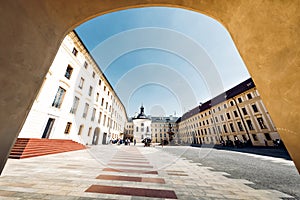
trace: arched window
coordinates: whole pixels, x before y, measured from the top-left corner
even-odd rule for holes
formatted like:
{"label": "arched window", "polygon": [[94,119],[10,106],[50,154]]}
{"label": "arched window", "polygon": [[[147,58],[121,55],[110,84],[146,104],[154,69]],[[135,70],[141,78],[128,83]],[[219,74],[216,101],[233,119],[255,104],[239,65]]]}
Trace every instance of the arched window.
{"label": "arched window", "polygon": [[137,126],[136,128],[136,132],[140,131],[139,130]]}
{"label": "arched window", "polygon": [[144,123],[141,123],[141,126],[144,126]]}

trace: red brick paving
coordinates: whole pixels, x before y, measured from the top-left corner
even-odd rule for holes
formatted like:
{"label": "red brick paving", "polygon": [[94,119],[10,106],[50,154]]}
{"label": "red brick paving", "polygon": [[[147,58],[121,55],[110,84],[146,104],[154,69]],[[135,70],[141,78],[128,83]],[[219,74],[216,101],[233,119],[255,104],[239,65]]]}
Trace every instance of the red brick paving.
{"label": "red brick paving", "polygon": [[108,168],[104,168],[103,171],[117,172],[126,173],[133,173],[148,174],[158,174],[158,172],[156,171],[149,171],[141,170],[125,169],[120,169]]}
{"label": "red brick paving", "polygon": [[165,184],[165,183],[164,179],[160,178],[149,178],[139,177],[125,176],[109,175],[100,175],[95,179],[110,180],[126,181],[139,182],[143,182],[156,183]]}
{"label": "red brick paving", "polygon": [[143,188],[122,187],[115,186],[94,185],[93,185],[89,187],[85,192],[102,193],[108,194],[137,196],[147,197],[160,198],[166,198],[177,199],[177,197],[174,191],[168,190],[151,189]]}
{"label": "red brick paving", "polygon": [[129,167],[144,168],[153,168],[153,166],[152,166],[148,165],[150,166],[146,165],[136,165],[126,164],[122,164],[110,163],[107,165],[114,166]]}

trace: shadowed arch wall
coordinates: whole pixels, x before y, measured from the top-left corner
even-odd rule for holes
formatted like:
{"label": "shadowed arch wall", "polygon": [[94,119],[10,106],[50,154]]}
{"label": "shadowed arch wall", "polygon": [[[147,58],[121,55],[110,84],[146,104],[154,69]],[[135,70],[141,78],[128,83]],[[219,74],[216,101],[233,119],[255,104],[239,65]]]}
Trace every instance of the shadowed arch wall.
{"label": "shadowed arch wall", "polygon": [[8,1],[2,0],[0,9],[1,13],[1,20],[0,24],[1,36],[0,60],[1,64],[0,73],[1,92],[0,103],[0,171],[2,171],[12,146],[48,70],[61,42],[66,34],[80,24],[94,17],[110,12],[131,8],[150,6],[164,6],[185,8],[208,15],[222,23],[230,33],[268,109],[299,171],[300,165],[299,145],[300,141],[299,131],[300,127],[299,118],[299,101],[300,97],[299,88],[300,83],[299,70],[299,40],[300,2],[292,0],[259,0],[255,1],[249,0],[233,0],[229,1],[207,0],[129,0],[123,1],[75,0],[20,0]]}

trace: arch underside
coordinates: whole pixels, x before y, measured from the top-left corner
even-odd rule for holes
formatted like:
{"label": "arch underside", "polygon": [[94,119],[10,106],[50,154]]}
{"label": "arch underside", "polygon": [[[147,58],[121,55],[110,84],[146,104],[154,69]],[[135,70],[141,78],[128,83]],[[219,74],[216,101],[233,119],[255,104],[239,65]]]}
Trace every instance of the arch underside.
{"label": "arch underside", "polygon": [[228,1],[192,0],[160,0],[94,1],[75,1],[31,0],[23,1],[3,1],[0,9],[2,16],[0,25],[1,33],[1,48],[0,53],[2,66],[0,74],[1,88],[0,106],[1,110],[0,117],[1,121],[0,130],[0,171],[2,171],[11,148],[20,130],[46,74],[63,39],[66,34],[80,24],[99,15],[124,9],[151,6],[159,6],[178,7],[191,10],[205,14],[217,20],[227,28],[256,85],[265,104],[270,113],[285,144],[299,171],[300,161],[299,146],[300,140],[299,131],[300,127],[299,118],[299,88],[300,83],[299,70],[299,24],[300,18],[298,1],[273,1],[269,0],[263,1],[242,0]]}

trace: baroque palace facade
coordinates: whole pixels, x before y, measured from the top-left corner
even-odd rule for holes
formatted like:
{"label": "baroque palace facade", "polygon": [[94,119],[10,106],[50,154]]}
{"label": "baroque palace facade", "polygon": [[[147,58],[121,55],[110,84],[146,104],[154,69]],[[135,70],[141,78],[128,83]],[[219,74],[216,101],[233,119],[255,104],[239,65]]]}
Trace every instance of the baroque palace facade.
{"label": "baroque palace facade", "polygon": [[64,39],[52,64],[46,76],[42,86],[35,100],[19,135],[20,138],[38,138],[61,139],[70,139],[83,144],[106,144],[111,138],[122,137],[127,120],[127,116],[125,108],[108,81],[87,50],[75,32],[70,32]]}
{"label": "baroque palace facade", "polygon": [[155,143],[159,143],[163,140],[165,140],[170,141],[169,135],[170,131],[173,135],[174,142],[178,134],[178,124],[176,123],[179,117],[175,117],[171,116],[167,117],[159,116],[161,117],[146,116],[144,112],[144,107],[142,106],[141,105],[140,112],[138,115],[134,117],[129,119],[126,125],[125,138],[136,139],[137,142],[141,142],[144,138],[149,138]]}
{"label": "baroque palace facade", "polygon": [[189,143],[198,144],[217,144],[238,141],[245,143],[250,142],[255,146],[262,146],[273,145],[273,140],[279,140],[280,138],[275,126],[271,119],[271,118],[261,99],[252,79],[250,77],[249,79],[232,88],[216,97],[196,107],[183,115],[178,122],[179,130],[177,140],[179,144]]}

